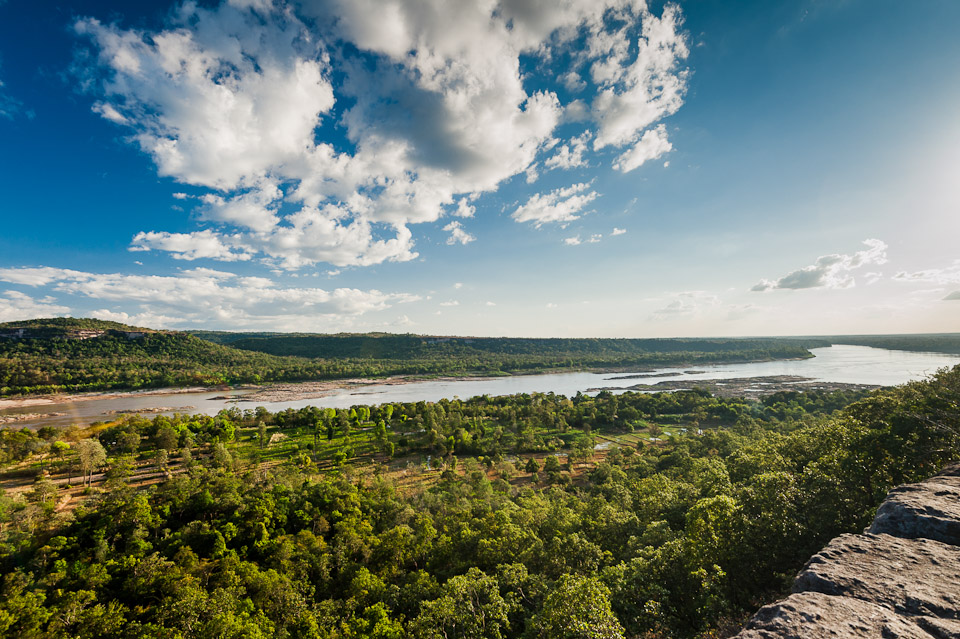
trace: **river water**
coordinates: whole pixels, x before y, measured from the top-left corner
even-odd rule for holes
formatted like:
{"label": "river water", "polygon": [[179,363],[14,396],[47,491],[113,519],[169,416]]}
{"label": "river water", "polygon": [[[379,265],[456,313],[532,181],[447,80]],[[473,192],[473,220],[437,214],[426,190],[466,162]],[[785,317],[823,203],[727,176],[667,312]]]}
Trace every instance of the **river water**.
{"label": "river water", "polygon": [[627,379],[612,379],[626,374],[576,372],[461,380],[426,381],[399,385],[368,385],[334,391],[326,397],[268,403],[257,403],[242,401],[251,390],[220,390],[213,392],[137,395],[25,407],[0,409],[0,415],[36,413],[65,413],[59,416],[37,418],[11,424],[6,427],[65,426],[71,424],[84,424],[107,419],[118,412],[132,412],[166,407],[165,413],[182,412],[214,415],[222,409],[236,406],[245,409],[261,405],[272,412],[311,405],[323,407],[344,408],[359,404],[378,404],[388,402],[436,401],[445,398],[468,398],[479,395],[493,396],[519,393],[550,392],[571,396],[591,388],[626,388],[635,384],[674,380],[689,380],[693,387],[698,380],[790,375],[806,377],[819,381],[881,385],[894,385],[926,377],[940,368],[960,364],[960,356],[932,353],[920,353],[843,345],[811,350],[817,356],[811,359],[711,365],[679,368],[668,367],[642,372],[646,375],[670,373],[664,376]]}

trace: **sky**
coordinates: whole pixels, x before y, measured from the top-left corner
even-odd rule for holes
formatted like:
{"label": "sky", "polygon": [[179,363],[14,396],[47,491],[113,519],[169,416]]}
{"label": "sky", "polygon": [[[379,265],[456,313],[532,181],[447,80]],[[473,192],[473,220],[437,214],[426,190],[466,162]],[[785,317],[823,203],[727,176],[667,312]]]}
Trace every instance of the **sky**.
{"label": "sky", "polygon": [[577,337],[659,337],[954,332],[960,329],[960,99],[960,4],[954,0],[651,1],[633,0],[246,0],[166,2],[0,0],[0,321],[53,316],[94,317],[154,328]]}

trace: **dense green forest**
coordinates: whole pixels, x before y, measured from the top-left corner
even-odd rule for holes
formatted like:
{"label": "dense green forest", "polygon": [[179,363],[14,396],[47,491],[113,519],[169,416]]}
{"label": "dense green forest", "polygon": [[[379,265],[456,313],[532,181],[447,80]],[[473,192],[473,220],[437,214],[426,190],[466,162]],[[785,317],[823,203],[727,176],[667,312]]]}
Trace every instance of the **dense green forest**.
{"label": "dense green forest", "polygon": [[827,337],[823,339],[835,344],[846,344],[907,351],[922,352],[934,352],[954,354],[960,354],[960,334],[954,333],[946,334],[879,335],[860,335]]}
{"label": "dense green forest", "polygon": [[[862,529],[890,487],[932,475],[957,456],[960,430],[960,367],[925,381],[869,393],[780,392],[759,401],[717,398],[704,391],[564,397],[544,394],[332,409],[222,411],[218,416],[125,417],[84,430],[0,430],[4,485],[28,481],[23,490],[0,497],[0,635],[23,637],[150,637],[525,638],[714,637],[783,591],[792,574],[833,535]],[[58,485],[70,475],[87,488]]]}
{"label": "dense green forest", "polygon": [[829,342],[814,338],[750,339],[745,338],[701,339],[682,338],[664,339],[564,338],[513,338],[426,336],[407,334],[368,333],[364,334],[313,334],[237,333],[202,331],[190,331],[195,335],[204,339],[241,349],[280,355],[316,358],[413,359],[428,358],[480,358],[492,355],[537,356],[561,359],[565,357],[592,358],[640,356],[653,353],[755,351],[784,346],[810,348],[829,346]]}
{"label": "dense green forest", "polygon": [[[809,357],[808,347],[817,343],[794,340],[588,340],[454,339],[404,335],[333,336],[246,338],[225,346],[187,333],[152,331],[107,321],[62,319],[0,323],[0,396],[22,394],[309,380],[320,380],[397,375],[447,375],[529,373],[547,370],[616,367],[639,367]],[[236,344],[260,340],[276,343],[275,353],[235,348]],[[303,339],[321,346],[300,347]]]}

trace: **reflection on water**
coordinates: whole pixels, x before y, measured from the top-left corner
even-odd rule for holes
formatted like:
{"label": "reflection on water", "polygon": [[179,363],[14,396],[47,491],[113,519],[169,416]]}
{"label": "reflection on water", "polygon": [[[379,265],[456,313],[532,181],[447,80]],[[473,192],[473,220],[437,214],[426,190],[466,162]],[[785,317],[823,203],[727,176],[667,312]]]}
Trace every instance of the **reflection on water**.
{"label": "reflection on water", "polygon": [[[655,383],[659,381],[714,379],[787,375],[808,377],[819,381],[884,385],[894,385],[925,377],[942,367],[960,364],[960,356],[931,353],[915,353],[856,346],[839,345],[812,350],[817,356],[813,359],[699,366],[689,374],[690,367],[656,369],[648,372],[666,375],[642,379],[610,379],[623,374],[577,372],[450,381],[429,381],[400,385],[372,385],[336,391],[326,397],[260,404],[272,412],[312,405],[324,407],[344,408],[357,404],[377,404],[387,402],[435,401],[444,398],[543,392],[571,395],[597,387],[625,388],[638,383]],[[228,407],[252,408],[258,404],[240,401],[249,390],[219,390],[214,392],[140,395],[0,410],[0,415],[42,413],[65,413],[61,415],[15,423],[16,427],[79,424],[108,419],[117,412],[131,412],[167,408],[167,413],[178,412],[214,414]]]}

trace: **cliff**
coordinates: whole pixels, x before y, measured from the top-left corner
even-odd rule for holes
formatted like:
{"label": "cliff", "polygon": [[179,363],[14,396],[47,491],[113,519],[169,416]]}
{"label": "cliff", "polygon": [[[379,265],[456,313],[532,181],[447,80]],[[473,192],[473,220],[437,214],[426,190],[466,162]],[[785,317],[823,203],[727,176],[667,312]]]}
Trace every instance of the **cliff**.
{"label": "cliff", "polygon": [[797,577],[789,597],[760,609],[734,639],[895,638],[937,639],[960,638],[960,468],[960,464],[946,468],[941,474],[923,482],[899,487],[891,491],[880,507],[872,525],[861,535],[848,534],[835,538],[820,552],[812,557]]}

